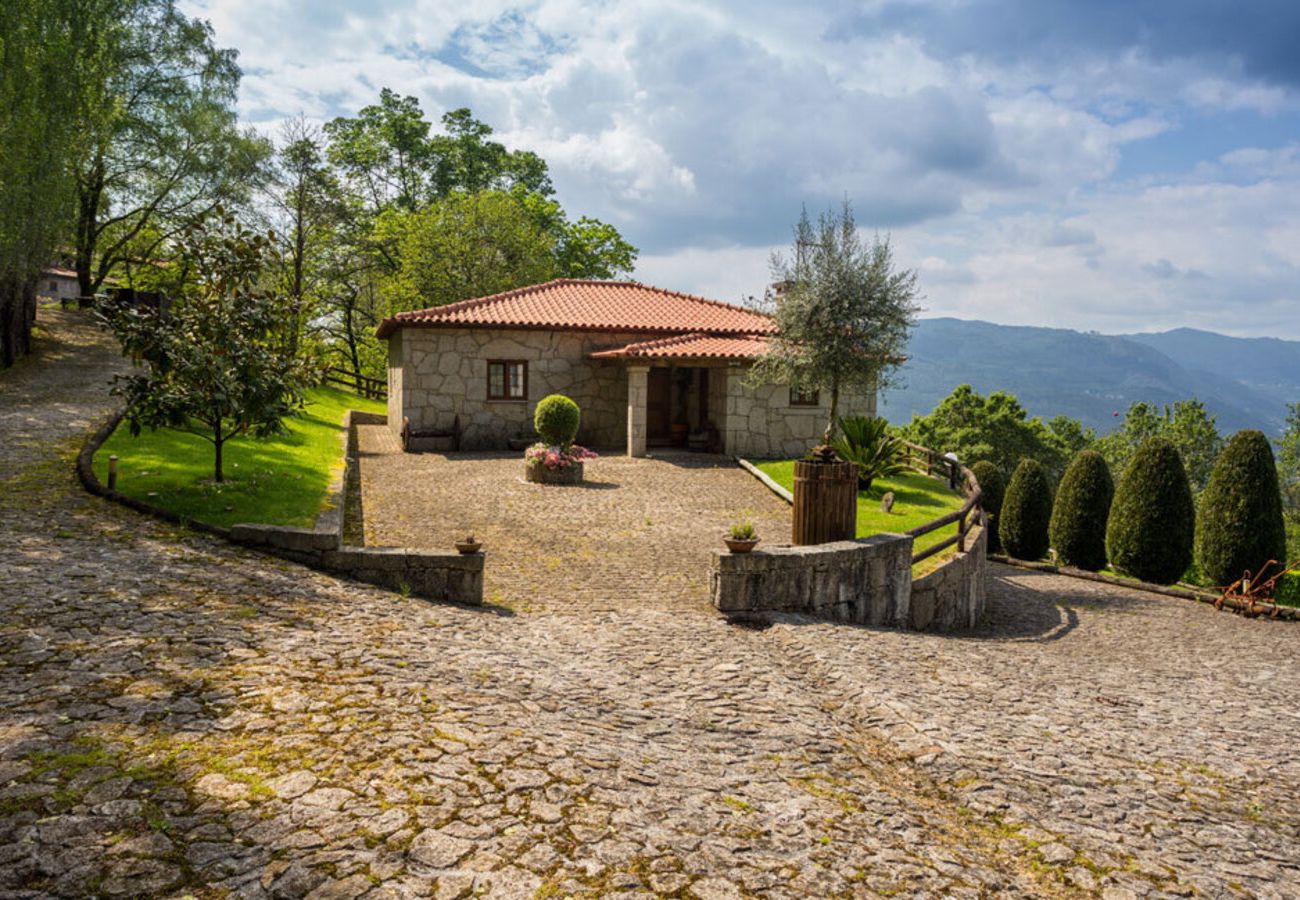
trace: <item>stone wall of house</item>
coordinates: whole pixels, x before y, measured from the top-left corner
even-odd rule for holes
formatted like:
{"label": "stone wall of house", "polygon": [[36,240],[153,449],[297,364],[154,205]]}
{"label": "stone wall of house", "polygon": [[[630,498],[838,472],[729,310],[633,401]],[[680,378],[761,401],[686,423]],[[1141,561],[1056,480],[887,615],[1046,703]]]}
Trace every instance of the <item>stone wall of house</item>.
{"label": "stone wall of house", "polygon": [[[803,456],[809,448],[821,442],[829,411],[829,396],[827,391],[819,392],[819,403],[814,406],[790,405],[790,392],[788,386],[771,384],[752,386],[745,381],[746,367],[731,367],[726,370],[725,416],[719,426],[723,433],[726,452],[731,455],[757,459],[793,458]],[[840,398],[839,415],[876,415],[875,393],[844,392]]]}
{"label": "stone wall of house", "polygon": [[913,582],[908,621],[909,628],[920,631],[959,631],[973,628],[982,616],[986,601],[987,530],[976,524],[967,534],[967,550],[945,560],[943,564]]}
{"label": "stone wall of house", "polygon": [[[623,365],[587,360],[589,352],[632,342],[653,339],[654,335],[630,333],[590,333],[516,329],[430,329],[402,328],[390,340],[390,405],[401,404],[400,412],[390,408],[389,427],[400,428],[402,415],[409,416],[415,429],[450,430],[454,416],[460,416],[463,449],[501,449],[509,439],[533,436],[532,418],[537,401],[550,393],[566,393],[583,409],[578,442],[601,449],[626,448],[627,375]],[[487,365],[489,360],[525,360],[529,363],[526,401],[488,401],[487,396]],[[402,390],[391,387],[400,382]]]}
{"label": "stone wall of house", "polygon": [[912,538],[902,535],[883,534],[864,539],[809,546],[782,546],[740,554],[715,551],[711,572],[711,595],[714,606],[725,614],[742,618],[760,618],[769,613],[798,613],[838,622],[882,626],[906,626],[909,620]]}
{"label": "stone wall of house", "polygon": [[[591,352],[660,336],[641,333],[593,333],[516,329],[403,328],[389,338],[389,426],[400,430],[403,416],[410,417],[414,429],[449,432],[457,415],[462,426],[462,449],[502,449],[510,439],[532,437],[532,418],[536,402],[550,393],[566,393],[583,408],[578,442],[598,449],[621,451],[627,448],[629,398],[627,369],[620,363],[588,360]],[[710,365],[708,412],[723,438],[725,453],[754,458],[786,458],[800,456],[819,441],[830,405],[824,390],[818,406],[791,406],[788,387],[780,385],[749,386],[745,381],[747,365]],[[525,360],[529,363],[526,401],[488,401],[487,396],[488,360]],[[875,414],[875,396],[847,394],[840,399],[843,414]]]}

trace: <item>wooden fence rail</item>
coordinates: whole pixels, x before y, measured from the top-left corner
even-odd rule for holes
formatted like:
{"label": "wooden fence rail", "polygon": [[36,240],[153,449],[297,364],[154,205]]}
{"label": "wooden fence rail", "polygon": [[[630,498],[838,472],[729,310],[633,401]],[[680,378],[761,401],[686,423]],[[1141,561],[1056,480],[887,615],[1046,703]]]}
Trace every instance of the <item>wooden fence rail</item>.
{"label": "wooden fence rail", "polygon": [[338,367],[331,367],[326,370],[325,377],[326,382],[342,386],[354,390],[362,396],[372,399],[387,399],[387,385],[385,380],[357,374]]}
{"label": "wooden fence rail", "polygon": [[958,553],[966,550],[966,537],[976,524],[987,527],[987,517],[982,506],[982,491],[972,471],[953,458],[919,445],[904,441],[907,465],[917,472],[932,477],[943,476],[953,489],[961,489],[967,499],[961,508],[910,530],[905,533],[914,538],[937,531],[956,523],[958,532],[944,540],[913,554],[912,563],[917,563],[956,545]]}

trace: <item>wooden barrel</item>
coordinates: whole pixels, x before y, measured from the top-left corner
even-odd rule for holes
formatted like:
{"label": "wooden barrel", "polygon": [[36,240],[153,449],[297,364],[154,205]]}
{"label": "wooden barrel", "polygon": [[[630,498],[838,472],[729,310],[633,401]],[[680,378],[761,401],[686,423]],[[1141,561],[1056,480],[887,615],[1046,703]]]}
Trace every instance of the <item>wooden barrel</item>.
{"label": "wooden barrel", "polygon": [[856,535],[857,484],[857,469],[852,463],[840,461],[828,463],[799,460],[795,462],[792,544],[807,545],[854,539]]}

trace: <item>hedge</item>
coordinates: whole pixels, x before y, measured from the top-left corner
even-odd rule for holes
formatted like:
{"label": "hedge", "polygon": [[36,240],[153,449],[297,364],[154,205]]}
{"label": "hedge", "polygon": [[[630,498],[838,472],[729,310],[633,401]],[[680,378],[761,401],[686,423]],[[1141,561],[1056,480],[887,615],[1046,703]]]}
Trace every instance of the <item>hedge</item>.
{"label": "hedge", "polygon": [[1062,563],[1090,571],[1099,571],[1107,565],[1106,540],[1107,521],[1114,493],[1114,485],[1106,460],[1094,450],[1083,450],[1074,457],[1065,470],[1055,498],[1049,531],[1051,545]]}
{"label": "hedge", "polygon": [[1049,527],[1052,510],[1051,490],[1044,468],[1035,459],[1024,459],[1019,463],[1007,487],[1001,510],[1000,522],[998,527],[1001,544],[1008,554],[1019,559],[1035,561],[1045,556],[1049,547]]}
{"label": "hedge", "polygon": [[1121,571],[1141,580],[1159,584],[1172,584],[1182,577],[1192,561],[1195,510],[1187,475],[1178,452],[1169,441],[1159,437],[1146,440],[1135,453],[1116,491],[1107,526],[1107,549],[1111,564]]}
{"label": "hedge", "polygon": [[989,519],[988,550],[992,552],[999,552],[1001,548],[998,532],[1001,511],[1006,489],[1005,479],[1000,468],[990,461],[978,461],[971,468],[973,474],[980,487],[982,494],[981,505]]}
{"label": "hedge", "polygon": [[1257,574],[1270,561],[1284,562],[1287,550],[1286,535],[1277,471],[1270,443],[1261,431],[1247,430],[1236,433],[1229,441],[1214,464],[1208,484],[1201,496],[1195,536],[1195,558],[1202,578],[1214,586],[1225,587],[1242,577],[1246,570]]}

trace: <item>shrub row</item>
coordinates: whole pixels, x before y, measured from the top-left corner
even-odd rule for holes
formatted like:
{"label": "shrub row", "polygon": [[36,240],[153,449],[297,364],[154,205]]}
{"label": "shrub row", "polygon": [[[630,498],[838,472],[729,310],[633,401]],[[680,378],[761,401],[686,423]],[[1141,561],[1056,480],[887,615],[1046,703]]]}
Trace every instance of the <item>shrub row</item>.
{"label": "shrub row", "polygon": [[1268,439],[1258,430],[1235,434],[1217,460],[1200,503],[1199,517],[1180,455],[1170,442],[1152,437],[1137,449],[1117,489],[1104,459],[1094,451],[1082,451],[1069,463],[1054,499],[1042,465],[1033,460],[1021,461],[1001,497],[1001,473],[989,463],[977,463],[974,472],[985,493],[985,504],[1001,547],[1013,557],[1032,560],[1042,558],[1051,546],[1062,563],[1096,572],[1107,564],[1144,581],[1167,585],[1180,579],[1195,560],[1203,579],[1212,586],[1228,586],[1248,571],[1258,572],[1266,563],[1285,559],[1286,537],[1276,469]]}

